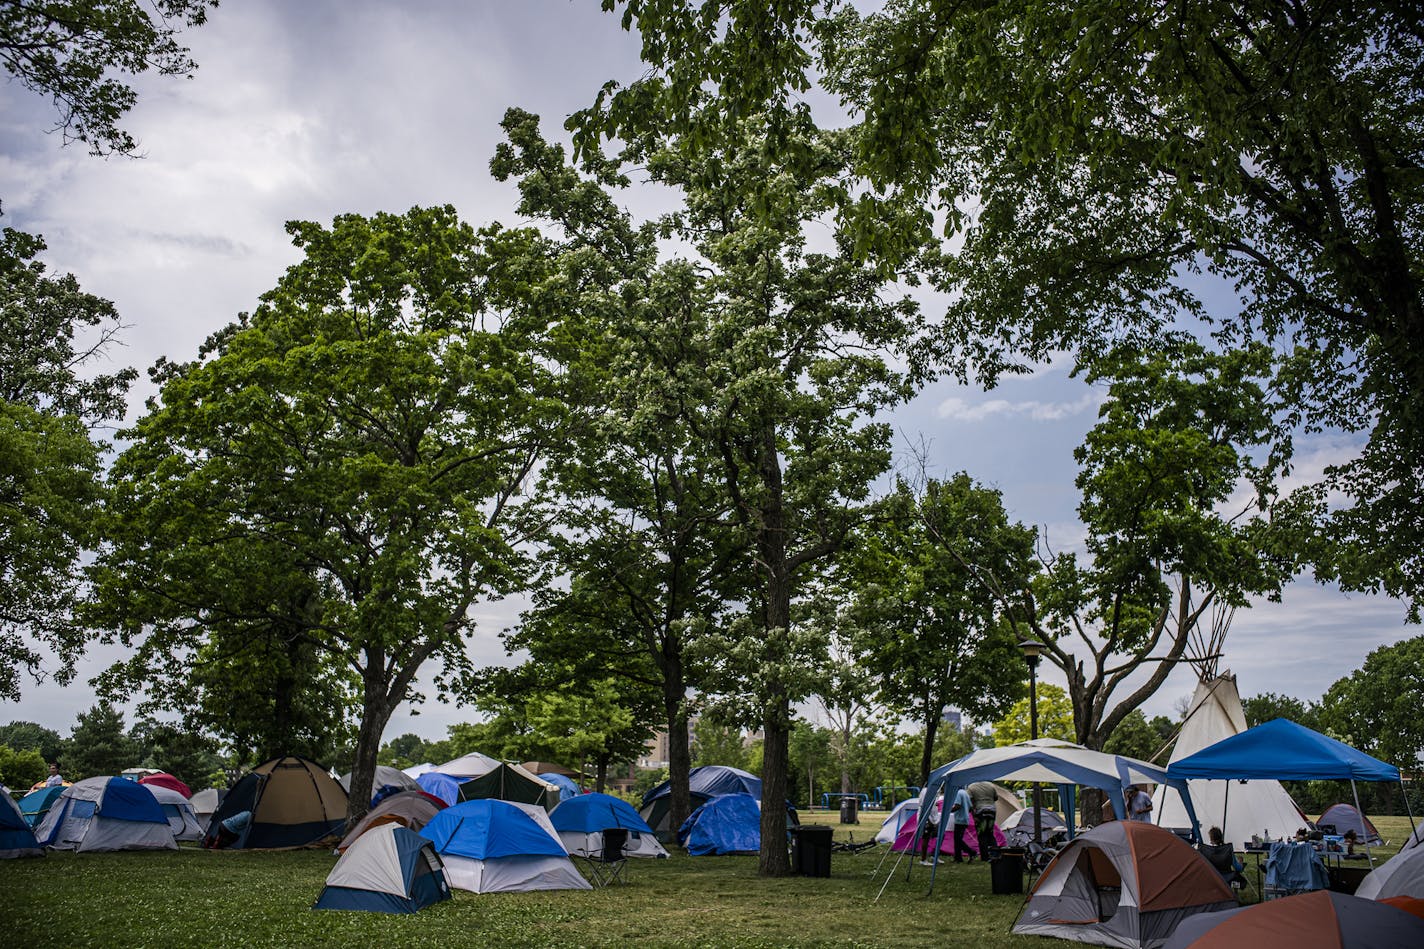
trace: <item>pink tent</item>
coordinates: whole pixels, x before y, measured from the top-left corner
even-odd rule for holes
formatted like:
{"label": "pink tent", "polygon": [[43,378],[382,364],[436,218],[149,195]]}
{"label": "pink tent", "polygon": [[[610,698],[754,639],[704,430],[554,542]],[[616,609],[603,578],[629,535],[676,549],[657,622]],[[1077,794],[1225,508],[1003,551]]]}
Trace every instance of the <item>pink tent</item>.
{"label": "pink tent", "polygon": [[[918,821],[913,819],[905,822],[891,847],[894,852],[912,851],[918,853],[914,839]],[[969,818],[969,828],[966,834],[966,848],[970,856],[978,856],[977,832],[972,814]],[[953,828],[946,828],[940,851],[944,855],[953,856],[955,852]],[[1002,848],[1005,844],[1005,837],[996,823],[993,828],[995,844]],[[936,809],[942,811],[942,799],[936,801]]]}
{"label": "pink tent", "polygon": [[165,773],[148,774],[140,778],[138,783],[158,786],[170,789],[188,798],[192,798],[192,792],[186,784],[172,775]]}

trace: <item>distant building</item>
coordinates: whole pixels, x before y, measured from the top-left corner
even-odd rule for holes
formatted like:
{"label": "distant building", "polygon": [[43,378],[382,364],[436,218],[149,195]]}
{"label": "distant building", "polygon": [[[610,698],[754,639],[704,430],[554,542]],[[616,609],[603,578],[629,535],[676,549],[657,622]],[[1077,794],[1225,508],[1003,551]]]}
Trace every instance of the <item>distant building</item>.
{"label": "distant building", "polygon": [[665,768],[669,766],[670,755],[669,746],[669,736],[667,730],[660,730],[645,742],[643,754],[638,758],[636,764],[637,768],[652,769]]}
{"label": "distant building", "polygon": [[943,712],[942,719],[943,723],[952,727],[957,731],[963,731],[963,726],[962,713],[957,710],[947,710]]}

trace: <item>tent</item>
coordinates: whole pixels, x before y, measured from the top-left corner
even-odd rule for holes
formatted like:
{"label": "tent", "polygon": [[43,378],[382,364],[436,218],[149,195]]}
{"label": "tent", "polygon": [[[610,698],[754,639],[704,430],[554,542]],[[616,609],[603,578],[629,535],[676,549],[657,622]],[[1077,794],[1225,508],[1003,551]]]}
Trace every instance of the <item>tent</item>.
{"label": "tent", "polygon": [[[892,852],[907,852],[918,854],[922,852],[916,841],[916,834],[919,826],[917,821],[911,819],[902,826],[892,844]],[[977,833],[977,823],[973,814],[968,817],[968,830],[965,836],[969,856],[979,856]],[[939,853],[951,856],[955,856],[954,834],[952,830],[947,830],[938,840]],[[1003,848],[1006,843],[1005,834],[996,823],[993,829],[995,845]],[[942,800],[936,800],[936,808],[942,812]]]}
{"label": "tent", "polygon": [[[1010,847],[1026,847],[1033,841],[1033,809],[1029,807],[1018,810],[999,825]],[[1040,829],[1045,839],[1057,830],[1065,830],[1067,825],[1063,817],[1044,807],[1039,816]]]}
{"label": "tent", "polygon": [[1017,934],[1039,935],[1109,946],[1134,947],[1160,946],[1185,918],[1194,914],[1236,907],[1236,899],[1219,874],[1194,848],[1169,831],[1145,822],[1119,820],[1099,825],[1077,837],[1057,854],[1037,880],[1011,930]]}
{"label": "tent", "polygon": [[399,791],[383,799],[366,814],[347,834],[336,849],[343,853],[364,833],[371,828],[389,823],[400,825],[417,832],[440,811],[447,806],[445,802],[422,791]]}
{"label": "tent", "polygon": [[530,773],[544,777],[551,774],[555,774],[572,779],[580,777],[578,772],[556,763],[540,761],[527,761],[521,763],[521,767]]}
{"label": "tent", "polygon": [[190,803],[201,826],[205,827],[209,824],[212,813],[216,810],[227,793],[226,789],[209,788],[198,792],[190,798]]}
{"label": "tent", "polygon": [[515,803],[486,799],[458,803],[438,813],[419,833],[433,842],[444,863],[448,885],[478,893],[554,889],[592,889],[589,883],[578,873],[553,828],[544,826],[530,811]]}
{"label": "tent", "polygon": [[554,772],[546,772],[538,775],[541,779],[554,786],[559,792],[561,802],[577,796],[581,794],[579,787],[570,777]]}
{"label": "tent", "polygon": [[1352,805],[1347,803],[1338,803],[1327,808],[1316,823],[1320,825],[1332,825],[1336,828],[1334,833],[1343,835],[1350,830],[1354,831],[1359,842],[1380,845],[1383,841],[1373,824]]}
{"label": "tent", "polygon": [[392,913],[411,913],[451,897],[443,865],[430,840],[407,828],[396,824],[384,824],[363,835],[344,853],[326,879],[326,885],[312,909],[341,910],[359,910]]}
{"label": "tent", "polygon": [[1359,897],[1375,900],[1397,896],[1406,896],[1424,899],[1424,847],[1415,846],[1402,851],[1369,873],[1361,882],[1355,893]]}
{"label": "tent", "polygon": [[1226,780],[1229,787],[1235,779],[1320,780],[1350,780],[1354,789],[1356,780],[1401,782],[1400,770],[1341,742],[1285,719],[1278,718],[1259,725],[1170,764],[1167,773],[1174,778]]}
{"label": "tent", "polygon": [[404,774],[414,779],[426,773],[438,770],[437,766],[428,762],[423,762],[401,770]]}
{"label": "tent", "polygon": [[461,801],[480,799],[492,799],[540,805],[547,811],[552,810],[559,802],[560,792],[554,785],[526,771],[520,766],[500,763],[484,774],[461,782],[458,789],[458,796]]}
{"label": "tent", "polygon": [[1221,912],[1205,913],[1183,922],[1166,945],[1166,949],[1250,946],[1256,949],[1295,949],[1299,947],[1379,949],[1414,949],[1424,944],[1424,921],[1404,910],[1341,893],[1321,890]]}
{"label": "tent", "polygon": [[203,835],[203,829],[188,798],[178,792],[160,784],[145,784],[159,804],[164,813],[175,839],[181,841],[199,841]]}
{"label": "tent", "polygon": [[[1242,784],[1197,779],[1189,781],[1188,786],[1196,815],[1205,825],[1221,827],[1226,841],[1242,846],[1255,835],[1285,840],[1306,823],[1306,818],[1277,779],[1261,779]],[[1219,675],[1199,681],[1169,761],[1175,763],[1224,739],[1246,731],[1247,726],[1235,678],[1228,670]],[[1153,822],[1168,828],[1187,827],[1189,822],[1177,795],[1165,793],[1165,787],[1159,787],[1153,797]]]}
{"label": "tent", "polygon": [[621,799],[603,793],[592,793],[563,800],[550,814],[550,820],[569,854],[585,856],[601,852],[603,844],[603,829],[624,828],[630,832],[623,853],[630,857],[667,858],[667,852],[656,839],[651,829],[632,806]]}
{"label": "tent", "polygon": [[152,787],[162,787],[173,791],[179,794],[186,800],[192,798],[192,792],[186,784],[173,775],[163,772],[146,774],[138,779],[139,784]]}
{"label": "tent", "polygon": [[478,752],[473,752],[435,767],[432,770],[458,778],[469,778],[478,777],[487,773],[500,765],[498,760]]}
{"label": "tent", "polygon": [[0,805],[0,859],[7,859],[43,855],[43,851],[36,840],[33,830],[22,814],[7,788],[0,786],[0,798],[4,798]]}
{"label": "tent", "polygon": [[[384,797],[397,791],[420,790],[416,780],[399,769],[383,765],[377,765],[373,778],[372,789],[372,807]],[[353,772],[347,772],[338,779],[343,789],[349,793]]]}
{"label": "tent", "polygon": [[[691,769],[689,773],[689,786],[693,810],[720,794],[748,793],[760,802],[762,789],[760,779],[742,769],[717,765],[708,765]],[[672,835],[670,812],[671,792],[670,781],[665,781],[645,793],[638,812],[663,842],[670,840]]]}
{"label": "tent", "polygon": [[[1011,745],[975,751],[932,772],[920,799],[928,800],[942,792],[951,799],[958,789],[976,781],[1007,780],[1050,783],[1058,786],[1070,837],[1074,832],[1073,814],[1076,785],[1084,785],[1105,790],[1119,820],[1126,819],[1122,791],[1135,784],[1169,784],[1185,799],[1188,793],[1185,781],[1173,778],[1163,769],[1133,758],[1094,751],[1073,743],[1054,739],[1039,739]],[[940,835],[947,833],[948,822],[940,822]],[[1199,828],[1193,819],[1192,830],[1199,836]],[[1191,804],[1186,800],[1187,814],[1192,815]]]}
{"label": "tent", "polygon": [[894,844],[902,828],[908,823],[915,823],[918,813],[919,802],[915,797],[899,802],[883,822],[875,838],[876,843]]}
{"label": "tent", "polygon": [[677,842],[686,848],[690,856],[758,853],[760,846],[760,806],[758,800],[745,792],[713,797],[694,811],[677,831]]}
{"label": "tent", "polygon": [[229,791],[210,819],[205,843],[217,843],[221,822],[249,811],[252,819],[228,846],[235,849],[286,849],[315,845],[342,832],[349,798],[338,782],[319,764],[297,756],[286,756],[263,763],[241,778]]}
{"label": "tent", "polygon": [[151,791],[139,783],[118,777],[102,776],[85,779],[65,789],[36,830],[35,835],[41,846],[85,852],[137,849],[176,849],[177,845],[165,814]]}
{"label": "tent", "polygon": [[55,802],[62,794],[66,786],[56,785],[57,786],[44,787],[28,792],[19,802],[20,811],[31,828],[37,826],[48,812]]}
{"label": "tent", "polygon": [[449,806],[460,801],[459,788],[463,779],[442,772],[430,771],[423,773],[416,778],[417,788],[425,793],[442,801]]}

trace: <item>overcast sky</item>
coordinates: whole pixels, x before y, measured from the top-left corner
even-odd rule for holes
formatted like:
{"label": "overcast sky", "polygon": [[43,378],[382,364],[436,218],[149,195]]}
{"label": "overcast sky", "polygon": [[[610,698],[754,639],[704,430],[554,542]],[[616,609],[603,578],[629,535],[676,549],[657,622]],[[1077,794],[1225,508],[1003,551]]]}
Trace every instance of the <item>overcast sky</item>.
{"label": "overcast sky", "polygon": [[[12,82],[0,84],[0,223],[45,236],[51,270],[73,272],[85,290],[113,300],[129,327],[113,361],[145,369],[161,356],[190,360],[204,338],[253,305],[297,257],[282,227],[290,218],[328,222],[342,212],[402,211],[416,205],[453,204],[470,223],[516,223],[514,189],[487,174],[504,110],[513,105],[543,115],[546,135],[559,136],[566,115],[589,104],[603,81],[639,77],[638,45],[595,0],[431,0],[397,5],[361,0],[245,0],[222,4],[206,26],[185,36],[200,67],[192,80],[139,78],[140,102],[125,124],[141,143],[142,159],[94,159],[78,147],[61,148],[50,105]],[[1043,528],[1054,548],[1071,548],[1079,539],[1072,451],[1092,424],[1103,394],[1068,376],[1068,364],[1055,364],[987,393],[939,382],[894,415],[908,465],[910,444],[927,443],[933,475],[964,471],[1002,490],[1012,517]],[[1346,595],[1301,579],[1279,604],[1262,603],[1236,615],[1223,664],[1237,672],[1243,696],[1271,690],[1313,700],[1375,648],[1419,632],[1403,625],[1403,605],[1388,599]],[[95,699],[85,680],[115,656],[102,648],[91,654],[71,688],[26,684],[22,703],[0,703],[0,721],[28,719],[66,733]],[[471,717],[470,710],[428,701],[418,710],[402,707],[386,731],[443,738],[448,724]],[[503,661],[497,633],[517,616],[518,602],[481,606],[471,653],[481,664]],[[1353,450],[1348,440],[1324,436],[1300,442],[1296,477],[1307,477]],[[1183,667],[1144,710],[1166,715],[1195,682]],[[135,410],[149,392],[145,379],[132,393]],[[633,195],[634,208],[653,200]]]}

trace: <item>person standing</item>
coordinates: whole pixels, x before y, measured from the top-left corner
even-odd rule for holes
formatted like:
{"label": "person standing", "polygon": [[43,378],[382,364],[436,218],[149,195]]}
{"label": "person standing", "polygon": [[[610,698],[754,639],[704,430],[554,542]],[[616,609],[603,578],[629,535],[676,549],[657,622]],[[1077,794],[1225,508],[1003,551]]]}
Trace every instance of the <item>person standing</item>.
{"label": "person standing", "polygon": [[953,822],[954,862],[961,863],[967,854],[972,863],[972,855],[968,846],[967,832],[970,826],[970,817],[972,810],[971,798],[966,789],[961,787],[957,792],[950,810],[950,818]]}
{"label": "person standing", "polygon": [[926,865],[930,864],[929,856],[938,838],[938,825],[940,820],[943,801],[943,796],[941,795],[931,802],[921,829],[920,845],[921,857],[921,864]]}
{"label": "person standing", "polygon": [[998,792],[997,788],[991,781],[972,782],[967,789],[971,799],[977,833],[979,855],[981,860],[987,860],[995,845],[994,830]]}
{"label": "person standing", "polygon": [[1134,785],[1129,789],[1128,798],[1128,818],[1134,821],[1151,823],[1153,806],[1150,794],[1140,785]]}

